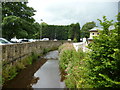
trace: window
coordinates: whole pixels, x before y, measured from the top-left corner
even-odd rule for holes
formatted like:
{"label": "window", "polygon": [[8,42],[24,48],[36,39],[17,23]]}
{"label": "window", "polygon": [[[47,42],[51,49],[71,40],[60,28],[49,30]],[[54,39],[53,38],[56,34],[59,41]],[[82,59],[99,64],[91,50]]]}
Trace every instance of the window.
{"label": "window", "polygon": [[91,34],[94,35],[94,33]]}
{"label": "window", "polygon": [[0,39],[0,43],[9,43],[5,41]]}
{"label": "window", "polygon": [[96,34],[99,35],[99,33]]}

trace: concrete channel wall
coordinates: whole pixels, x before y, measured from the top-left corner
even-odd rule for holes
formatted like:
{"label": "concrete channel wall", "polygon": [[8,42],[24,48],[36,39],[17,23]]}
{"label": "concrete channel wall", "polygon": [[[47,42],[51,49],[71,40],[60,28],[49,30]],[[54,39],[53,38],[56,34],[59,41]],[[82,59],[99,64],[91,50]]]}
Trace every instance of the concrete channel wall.
{"label": "concrete channel wall", "polygon": [[5,62],[9,63],[13,61],[25,59],[24,58],[31,55],[32,53],[37,54],[42,54],[44,49],[50,49],[58,47],[64,43],[66,42],[60,41],[38,41],[36,42],[22,43],[13,44],[9,45],[2,45],[2,61]]}

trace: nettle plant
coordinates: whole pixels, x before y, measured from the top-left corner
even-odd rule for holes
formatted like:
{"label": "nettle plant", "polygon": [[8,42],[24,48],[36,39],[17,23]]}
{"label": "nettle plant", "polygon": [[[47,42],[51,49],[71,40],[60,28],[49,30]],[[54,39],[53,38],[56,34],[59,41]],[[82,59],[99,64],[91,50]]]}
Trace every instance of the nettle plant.
{"label": "nettle plant", "polygon": [[[100,35],[98,37],[94,37],[93,42],[89,45],[89,49],[91,49],[91,52],[89,54],[90,59],[89,62],[89,68],[90,72],[89,74],[91,81],[92,88],[93,87],[97,88],[100,87],[118,87],[116,88],[120,87],[120,59],[118,58],[120,55],[120,51],[118,47],[120,46],[118,46],[119,42],[118,44],[119,39],[118,32],[119,28],[118,30],[118,24],[119,26],[118,22],[114,23],[113,24],[113,20],[110,21],[109,22],[105,16],[103,17],[103,21],[98,19],[99,20],[101,25],[103,28],[102,32],[100,29]],[[112,24],[115,28],[113,30],[109,30],[109,28]]]}

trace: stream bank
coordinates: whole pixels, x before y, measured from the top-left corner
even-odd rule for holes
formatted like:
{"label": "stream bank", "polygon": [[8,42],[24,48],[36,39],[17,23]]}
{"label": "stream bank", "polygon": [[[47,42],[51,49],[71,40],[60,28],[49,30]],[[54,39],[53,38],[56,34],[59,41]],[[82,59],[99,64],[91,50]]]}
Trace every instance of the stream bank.
{"label": "stream bank", "polygon": [[11,80],[3,86],[3,90],[5,88],[32,88],[30,89],[39,88],[65,88],[65,86],[64,82],[61,82],[61,79],[59,67],[58,52],[57,50],[53,51],[52,51],[48,53],[43,57],[35,62],[34,63],[23,70],[22,70],[20,74],[19,74],[12,80]]}

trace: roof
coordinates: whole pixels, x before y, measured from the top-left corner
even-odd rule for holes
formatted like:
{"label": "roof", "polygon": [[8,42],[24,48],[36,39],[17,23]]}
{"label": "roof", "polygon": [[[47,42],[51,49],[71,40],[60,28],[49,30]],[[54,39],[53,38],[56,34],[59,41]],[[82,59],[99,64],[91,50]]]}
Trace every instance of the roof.
{"label": "roof", "polygon": [[91,29],[88,31],[93,32],[97,32],[99,30],[103,30],[103,29],[99,27],[95,27]]}
{"label": "roof", "polygon": [[88,38],[89,41],[92,41],[94,39],[92,38]]}

